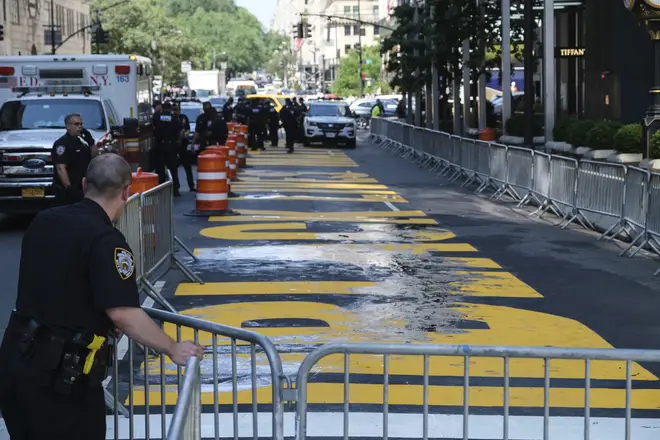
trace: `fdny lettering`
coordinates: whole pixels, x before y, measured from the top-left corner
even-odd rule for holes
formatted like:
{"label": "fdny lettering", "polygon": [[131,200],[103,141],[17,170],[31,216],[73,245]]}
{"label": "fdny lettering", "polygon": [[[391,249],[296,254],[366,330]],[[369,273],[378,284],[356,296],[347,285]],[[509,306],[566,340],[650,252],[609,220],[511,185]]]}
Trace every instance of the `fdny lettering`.
{"label": "fdny lettering", "polygon": [[168,122],[172,121],[172,116],[170,115],[161,115],[160,117],[160,121]]}
{"label": "fdny lettering", "polygon": [[18,84],[19,82],[19,87],[37,87],[41,84],[39,84],[39,79],[35,77],[28,77],[21,76],[19,79]]}

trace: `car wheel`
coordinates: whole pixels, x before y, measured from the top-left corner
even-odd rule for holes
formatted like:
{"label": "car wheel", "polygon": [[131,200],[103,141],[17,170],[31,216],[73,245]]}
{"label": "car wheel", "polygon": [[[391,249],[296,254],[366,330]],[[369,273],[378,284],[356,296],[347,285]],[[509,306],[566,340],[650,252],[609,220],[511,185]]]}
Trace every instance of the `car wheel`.
{"label": "car wheel", "polygon": [[356,139],[352,139],[347,142],[347,147],[351,149],[355,149],[356,147]]}

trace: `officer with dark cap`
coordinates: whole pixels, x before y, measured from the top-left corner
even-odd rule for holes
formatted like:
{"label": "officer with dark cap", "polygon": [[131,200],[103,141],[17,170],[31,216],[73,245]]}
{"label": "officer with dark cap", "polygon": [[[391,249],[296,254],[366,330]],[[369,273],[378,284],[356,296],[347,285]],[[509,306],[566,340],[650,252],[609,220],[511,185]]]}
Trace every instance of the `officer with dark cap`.
{"label": "officer with dark cap", "polygon": [[196,144],[201,145],[202,148],[211,145],[225,145],[228,135],[228,130],[226,121],[223,118],[213,107],[208,101],[203,104],[203,113],[197,116],[194,139]]}
{"label": "officer with dark cap", "polygon": [[264,139],[263,134],[265,130],[266,115],[260,99],[257,98],[253,100],[250,113],[248,119],[248,146],[253,150],[265,150],[264,145]]}
{"label": "officer with dark cap", "polygon": [[274,103],[272,103],[267,107],[268,124],[269,138],[270,136],[271,146],[276,147],[278,146],[278,132],[280,124],[280,119]]}
{"label": "officer with dark cap", "polygon": [[286,98],[285,102],[285,106],[281,109],[279,114],[285,133],[287,153],[293,153],[294,149],[294,145],[296,132],[296,114],[295,109],[290,98]]}
{"label": "officer with dark cap", "polygon": [[169,170],[172,176],[175,196],[180,196],[179,189],[180,185],[178,175],[178,152],[182,134],[182,126],[180,120],[172,111],[172,102],[165,102],[163,105],[163,111],[154,115],[155,159],[155,165],[156,171],[159,176],[160,183],[167,181],[167,176],[165,168]]}
{"label": "officer with dark cap", "polygon": [[159,328],[141,308],[136,279],[136,259],[124,236],[112,224],[120,218],[130,194],[131,169],[128,163],[118,154],[102,154],[91,160],[83,184],[85,198],[80,202],[43,211],[34,218],[23,236],[16,305],[8,323],[0,349],[0,409],[10,437],[15,440],[59,439],[76,440],[102,440],[106,438],[106,411],[102,384],[114,354],[107,339],[121,331],[136,342],[168,355],[176,365],[185,365],[191,356],[201,357],[204,349],[190,342],[177,343]]}
{"label": "officer with dark cap", "polygon": [[227,101],[225,103],[222,108],[222,112],[223,118],[224,119],[226,123],[232,122],[233,118],[234,111],[233,106],[233,97],[229,97]]}

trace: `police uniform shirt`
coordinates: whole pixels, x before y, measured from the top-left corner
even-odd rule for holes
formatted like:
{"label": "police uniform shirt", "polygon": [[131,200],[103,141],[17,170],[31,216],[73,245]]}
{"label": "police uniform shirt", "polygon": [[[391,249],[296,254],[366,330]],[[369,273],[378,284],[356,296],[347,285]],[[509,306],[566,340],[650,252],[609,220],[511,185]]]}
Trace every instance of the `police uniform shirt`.
{"label": "police uniform shirt", "polygon": [[154,126],[154,134],[158,142],[174,142],[178,141],[182,127],[180,120],[173,114],[169,112],[164,112],[159,114]]}
{"label": "police uniform shirt", "polygon": [[[86,171],[91,159],[91,146],[94,144],[90,134],[88,139],[92,140],[92,143],[84,139],[83,135],[77,136],[72,136],[67,133],[56,141],[53,146],[51,153],[52,161],[54,165],[63,164],[67,166],[67,172],[71,185],[76,187],[82,189],[82,178],[85,177]],[[54,170],[53,177],[55,185],[63,186],[58,173]]]}
{"label": "police uniform shirt", "polygon": [[179,117],[180,122],[182,127],[182,130],[186,131],[190,131],[190,122],[188,117],[184,114],[180,114]]}
{"label": "police uniform shirt", "polygon": [[271,106],[268,109],[268,120],[270,125],[273,126],[278,124],[279,122],[279,116],[275,108]]}
{"label": "police uniform shirt", "polygon": [[280,113],[280,117],[282,121],[283,126],[288,127],[295,125],[296,121],[295,120],[295,111],[292,105],[288,104],[281,109]]}
{"label": "police uniform shirt", "polygon": [[195,131],[201,135],[206,135],[207,132],[210,131],[212,122],[208,117],[206,113],[202,113],[197,117]]}
{"label": "police uniform shirt", "polygon": [[84,199],[80,203],[46,210],[37,215],[26,231],[23,240],[18,284],[17,311],[43,325],[78,331],[86,331],[104,336],[115,327],[105,312],[116,307],[140,307],[135,270],[135,258],[123,235],[116,229],[101,206],[89,199]]}

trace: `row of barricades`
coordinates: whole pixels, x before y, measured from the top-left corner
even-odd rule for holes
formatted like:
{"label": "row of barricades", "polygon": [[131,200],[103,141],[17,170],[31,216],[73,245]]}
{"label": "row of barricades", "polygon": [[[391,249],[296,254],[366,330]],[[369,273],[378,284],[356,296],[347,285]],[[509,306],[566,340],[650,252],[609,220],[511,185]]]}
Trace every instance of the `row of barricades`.
{"label": "row of barricades", "polygon": [[231,191],[231,182],[239,181],[238,176],[238,169],[247,167],[247,140],[248,126],[229,122],[228,126],[229,134],[225,145],[208,146],[197,158],[198,173],[197,178],[197,192],[195,209],[186,215],[203,216],[236,215],[236,212],[229,208],[229,198],[239,196]]}
{"label": "row of barricades", "polygon": [[447,176],[454,182],[462,178],[464,188],[473,185],[479,193],[491,189],[495,200],[507,195],[521,206],[531,204],[539,207],[532,213],[540,217],[548,211],[561,218],[559,224],[563,229],[573,223],[601,232],[600,240],[619,239],[628,243],[620,255],[635,256],[642,248],[660,255],[660,212],[657,208],[660,203],[660,175],[634,166],[571,158],[530,149],[471,139],[380,118],[372,120],[370,140],[379,144],[382,148],[416,161],[419,165]]}

